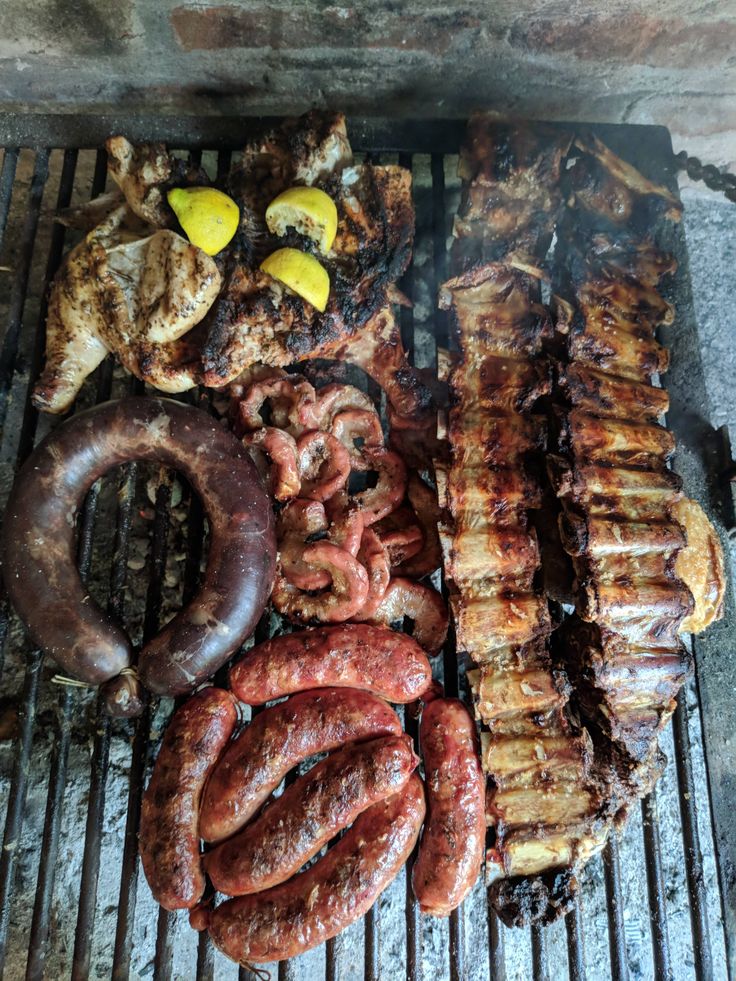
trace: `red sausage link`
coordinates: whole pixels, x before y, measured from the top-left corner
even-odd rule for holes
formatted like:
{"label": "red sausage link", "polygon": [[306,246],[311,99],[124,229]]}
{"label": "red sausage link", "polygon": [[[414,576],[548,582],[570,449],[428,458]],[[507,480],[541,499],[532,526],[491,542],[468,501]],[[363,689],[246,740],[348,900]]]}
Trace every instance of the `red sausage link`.
{"label": "red sausage link", "polygon": [[256,812],[291,769],[310,756],[335,749],[348,743],[401,733],[401,723],[395,712],[383,700],[363,691],[336,688],[305,692],[260,713],[228,748],[211,775],[203,795],[200,822],[200,837],[209,842],[219,841],[239,830]]}
{"label": "red sausage link", "polygon": [[230,687],[241,700],[252,705],[258,705],[293,692],[328,686],[353,687],[369,690],[393,703],[408,703],[420,697],[431,685],[431,667],[426,655],[419,645],[409,636],[386,628],[359,624],[347,624],[339,626],[302,631],[278,637],[256,646],[231,668],[229,679]]}
{"label": "red sausage link", "polygon": [[209,687],[195,694],[177,710],[167,727],[149,784],[143,796],[139,841],[143,868],[154,898],[167,910],[195,907],[205,890],[205,877],[202,867],[198,829],[200,798],[207,777],[230,738],[237,721],[236,701],[230,693],[221,689]]}
{"label": "red sausage link", "polygon": [[216,890],[230,896],[237,896],[261,891],[279,884],[292,876],[341,830],[349,825],[368,807],[401,790],[418,763],[409,736],[401,735],[345,747],[318,763],[264,810],[263,814],[232,838],[222,843],[205,857],[205,868]]}
{"label": "red sausage link", "polygon": [[412,876],[412,884],[422,912],[438,916],[446,916],[459,905],[475,883],[482,863],[486,830],[484,804],[485,784],[478,753],[475,724],[465,705],[457,699],[436,699],[424,708],[420,728],[420,742],[427,784],[428,814]]}
{"label": "red sausage link", "polygon": [[131,663],[131,644],[123,631],[91,598],[76,570],[76,518],[86,493],[95,480],[114,467],[131,460],[147,460],[182,470],[201,499],[210,525],[210,551],[203,583],[197,595],[141,652],[138,668],[144,684],[154,692],[169,695],[184,694],[214,673],[251,632],[268,599],[275,572],[275,534],[271,505],[245,447],[204,411],[166,399],[135,397],[101,404],[68,420],[41,443],[18,473],[8,504],[3,533],[3,572],[10,597],[36,643],[54,657],[63,670],[91,684],[102,684]]}
{"label": "red sausage link", "polygon": [[230,900],[219,906],[210,916],[209,931],[216,947],[236,962],[262,963],[294,957],[333,937],[364,914],[399,872],[414,847],[425,812],[424,794],[421,780],[415,773],[400,792],[363,812],[344,836],[325,856],[303,873],[270,890]]}

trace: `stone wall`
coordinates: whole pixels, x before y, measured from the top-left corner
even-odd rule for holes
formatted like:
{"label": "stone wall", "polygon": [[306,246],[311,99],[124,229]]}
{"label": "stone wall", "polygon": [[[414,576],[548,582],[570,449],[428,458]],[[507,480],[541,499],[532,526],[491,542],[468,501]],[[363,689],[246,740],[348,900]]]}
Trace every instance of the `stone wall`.
{"label": "stone wall", "polygon": [[498,0],[494,3],[364,2],[342,7],[323,0],[211,3],[182,0],[3,0],[0,10],[0,105],[69,110],[81,105],[104,110],[119,106],[165,111],[279,113],[324,104],[364,115],[464,116],[473,106],[488,106],[524,116],[668,124],[676,144],[719,164],[736,162],[736,0]]}

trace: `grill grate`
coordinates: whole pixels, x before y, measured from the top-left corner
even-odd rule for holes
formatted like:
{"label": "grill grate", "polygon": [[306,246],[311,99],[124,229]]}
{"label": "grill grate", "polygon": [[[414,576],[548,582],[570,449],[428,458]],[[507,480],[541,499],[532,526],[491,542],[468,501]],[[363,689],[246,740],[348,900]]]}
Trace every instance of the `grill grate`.
{"label": "grill grate", "polygon": [[[462,909],[443,922],[421,919],[408,876],[401,876],[364,920],[316,952],[273,968],[281,981],[303,978],[427,979],[584,978],[730,978],[735,954],[726,947],[734,924],[734,886],[727,875],[736,854],[726,789],[715,777],[729,761],[714,762],[714,732],[733,682],[720,693],[702,670],[697,684],[683,692],[664,746],[671,760],[660,788],[642,803],[621,844],[613,838],[585,872],[582,897],[562,925],[512,932],[500,925],[480,882]],[[52,670],[40,651],[30,649],[3,599],[0,632],[4,670],[3,691],[19,704],[18,728],[6,756],[8,802],[0,869],[0,972],[9,978],[86,977],[256,978],[250,970],[233,966],[213,950],[206,934],[195,937],[182,916],[155,910],[139,870],[137,836],[141,796],[155,740],[172,705],[150,705],[136,722],[110,721],[87,690],[50,684]],[[195,163],[217,151],[216,173],[224,175],[248,122],[222,119],[188,121],[138,116],[127,120],[104,117],[8,117],[0,126],[0,142],[6,147],[0,174],[0,245],[8,226],[12,239],[1,260],[10,266],[5,335],[0,356],[0,458],[4,490],[38,438],[57,422],[39,417],[26,397],[43,359],[46,291],[69,241],[62,225],[49,226],[51,211],[82,195],[90,157],[82,148],[99,145],[110,132],[121,131],[137,139],[163,139],[189,149]],[[401,286],[416,306],[401,311],[401,330],[420,367],[436,368],[437,346],[448,346],[446,315],[433,302],[446,270],[446,239],[459,190],[453,172],[463,123],[394,124],[363,120],[350,126],[354,148],[413,169],[418,232],[415,259]],[[139,466],[131,464],[92,487],[81,517],[78,561],[83,578],[91,575],[97,541],[107,532],[108,609],[125,619],[131,533],[136,509],[144,502]],[[714,482],[699,453],[687,412],[705,400],[681,229],[666,244],[679,256],[680,268],[674,290],[679,320],[668,339],[676,347],[668,383],[673,403],[671,422],[682,448],[677,459],[690,494],[701,499]],[[656,128],[600,127],[601,137],[653,178],[674,184],[669,135]],[[171,510],[171,482],[164,476],[157,487],[142,635],[149,636],[159,627]],[[203,546],[203,511],[194,497],[188,505],[186,555],[183,572],[185,598],[195,589]],[[138,381],[118,376],[108,358],[88,384],[81,400],[84,404],[143,389]],[[451,639],[438,666],[449,695],[465,691]],[[726,624],[696,646],[699,667],[727,645],[731,608]],[[105,154],[97,151],[88,196],[105,190]],[[88,741],[82,796],[76,786],[81,738]],[[711,764],[710,787],[701,751],[701,723]],[[711,870],[716,840],[723,895]],[[265,614],[255,637],[267,637],[274,626]],[[121,807],[113,830],[109,821],[111,795]],[[673,855],[686,872],[681,886],[673,875]],[[71,863],[77,871],[72,888],[61,870]],[[104,487],[115,490],[114,507],[104,506]],[[109,909],[101,905],[102,892],[115,897]],[[406,718],[407,730],[416,738],[416,721]],[[45,200],[53,183],[58,185],[55,201]],[[31,295],[37,281],[38,313]]]}

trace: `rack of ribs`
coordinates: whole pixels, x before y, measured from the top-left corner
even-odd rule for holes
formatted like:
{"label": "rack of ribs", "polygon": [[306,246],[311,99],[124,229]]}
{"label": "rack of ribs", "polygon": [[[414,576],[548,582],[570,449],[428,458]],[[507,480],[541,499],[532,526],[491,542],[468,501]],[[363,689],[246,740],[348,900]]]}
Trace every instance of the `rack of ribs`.
{"label": "rack of ribs", "polygon": [[[657,735],[673,713],[677,694],[691,669],[691,658],[679,634],[717,617],[723,594],[723,561],[717,536],[696,504],[683,498],[680,479],[667,467],[676,443],[662,421],[668,406],[667,392],[656,384],[668,366],[668,351],[657,341],[656,328],[673,324],[675,310],[656,290],[661,279],[675,268],[673,259],[658,249],[646,232],[661,215],[678,220],[681,206],[667,189],[655,186],[594,138],[576,140],[577,159],[569,171],[568,206],[560,224],[556,255],[559,279],[556,303],[556,452],[548,458],[549,477],[561,503],[560,535],[575,571],[574,596],[577,614],[559,630],[559,657],[570,677],[584,718],[610,740],[620,779],[628,779],[637,795],[649,789],[659,773]],[[705,602],[711,614],[695,616]]]}
{"label": "rack of ribs", "polygon": [[[490,837],[486,866],[493,904],[507,925],[552,920],[569,909],[576,886],[575,871],[603,845],[618,804],[595,757],[592,740],[570,712],[570,686],[564,671],[554,666],[550,652],[552,625],[548,603],[540,584],[540,553],[529,515],[542,504],[546,419],[534,411],[536,401],[550,390],[551,379],[543,348],[554,332],[551,317],[539,300],[542,271],[534,264],[528,249],[543,253],[549,245],[560,198],[557,186],[561,160],[569,139],[557,131],[554,150],[550,150],[546,131],[536,149],[529,131],[500,126],[482,117],[474,119],[460,169],[466,180],[452,261],[463,270],[440,288],[440,305],[449,310],[457,347],[449,377],[452,406],[438,433],[449,441],[450,464],[435,466],[443,518],[440,530],[459,652],[465,652],[476,665],[468,674],[483,729],[483,764],[488,777],[487,809]],[[494,254],[497,261],[483,261],[484,254]]]}

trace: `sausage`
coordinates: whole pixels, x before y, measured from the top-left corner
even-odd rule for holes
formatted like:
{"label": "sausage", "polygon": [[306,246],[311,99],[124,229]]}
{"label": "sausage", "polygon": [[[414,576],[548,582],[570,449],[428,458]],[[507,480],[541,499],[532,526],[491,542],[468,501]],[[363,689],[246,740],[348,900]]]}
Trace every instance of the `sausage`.
{"label": "sausage", "polygon": [[457,699],[441,698],[431,702],[424,709],[420,726],[420,743],[427,785],[428,814],[412,875],[412,884],[422,912],[437,916],[446,916],[460,904],[477,879],[483,858],[486,832],[485,811],[485,782],[479,760],[475,724],[465,705]]}
{"label": "sausage", "polygon": [[174,714],[166,730],[150,781],[143,796],[139,837],[139,846],[144,872],[154,898],[167,910],[193,908],[203,896],[206,882],[201,860],[198,828],[201,793],[207,777],[230,738],[237,721],[236,701],[230,693],[221,689],[209,687],[194,694]]}
{"label": "sausage", "polygon": [[351,824],[359,814],[375,803],[398,792],[405,784],[418,763],[409,736],[401,735],[374,740],[355,746],[347,746],[327,757],[301,777],[238,834],[218,846],[205,856],[205,868],[216,890],[230,896],[249,894],[272,887],[291,877],[341,830]]}
{"label": "sausage", "polygon": [[374,805],[359,816],[349,831],[316,864],[290,880],[266,891],[229,900],[218,907],[210,916],[208,928],[215,947],[238,963],[261,963],[294,957],[335,936],[365,913],[399,872],[414,847],[425,812],[424,794],[421,780],[415,773],[399,793]]}
{"label": "sausage", "polygon": [[194,599],[141,651],[138,669],[144,684],[157,694],[185,694],[216,671],[252,631],[268,599],[275,572],[275,533],[271,507],[252,461],[239,441],[202,410],[162,398],[133,397],[102,404],[69,419],[41,443],[18,473],[7,507],[2,542],[4,580],[12,601],[35,642],[52,656],[66,672],[90,684],[101,684],[132,664],[132,647],[125,633],[91,598],[76,570],[75,520],[87,492],[95,480],[114,467],[131,460],[150,460],[182,471],[202,500],[211,533],[209,556],[203,584]]}
{"label": "sausage", "polygon": [[327,686],[354,687],[369,690],[393,703],[403,704],[416,700],[430,687],[432,679],[429,661],[420,646],[409,636],[386,628],[359,624],[347,624],[338,626],[302,631],[278,637],[254,647],[230,669],[229,686],[241,700],[252,705],[261,704],[296,691]]}
{"label": "sausage", "polygon": [[334,688],[301,693],[260,713],[228,748],[211,775],[203,794],[200,822],[200,836],[208,842],[220,841],[238,831],[256,812],[291,769],[310,756],[335,749],[348,743],[401,733],[401,723],[395,712],[382,700],[366,692]]}

